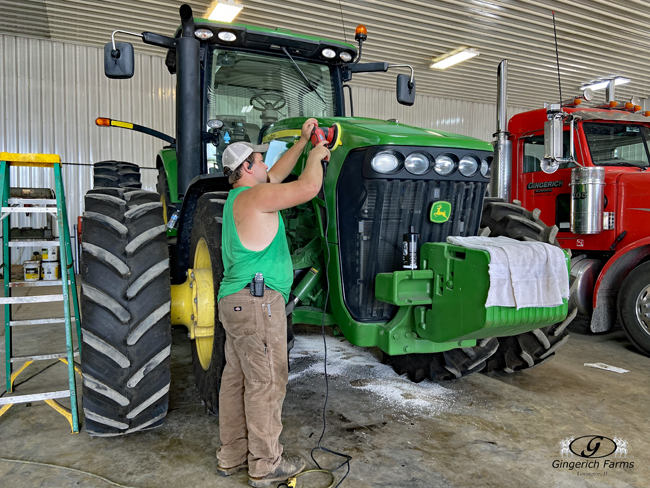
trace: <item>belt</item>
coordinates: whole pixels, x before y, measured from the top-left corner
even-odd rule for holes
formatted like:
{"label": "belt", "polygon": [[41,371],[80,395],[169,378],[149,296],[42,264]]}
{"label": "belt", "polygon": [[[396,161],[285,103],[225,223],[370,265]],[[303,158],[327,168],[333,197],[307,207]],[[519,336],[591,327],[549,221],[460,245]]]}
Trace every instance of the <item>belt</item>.
{"label": "belt", "polygon": [[[271,288],[266,285],[264,287],[265,290],[271,290]],[[249,284],[244,287],[246,289],[250,289],[251,285]]]}

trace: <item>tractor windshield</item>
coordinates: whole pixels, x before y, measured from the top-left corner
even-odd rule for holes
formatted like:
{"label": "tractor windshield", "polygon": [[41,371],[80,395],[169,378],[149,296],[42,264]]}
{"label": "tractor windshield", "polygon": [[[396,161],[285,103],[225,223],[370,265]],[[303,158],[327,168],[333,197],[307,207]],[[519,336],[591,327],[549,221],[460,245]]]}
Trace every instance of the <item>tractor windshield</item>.
{"label": "tractor windshield", "polygon": [[650,138],[650,128],[643,125],[615,123],[583,122],[583,128],[588,144],[593,164],[599,166],[623,166],[648,167],[649,163],[648,153]]}
{"label": "tractor windshield", "polygon": [[206,78],[207,108],[207,120],[218,119],[224,123],[223,139],[218,149],[209,143],[207,150],[208,171],[220,170],[220,155],[228,143],[243,141],[259,144],[267,128],[278,120],[293,117],[331,117],[336,115],[336,95],[330,67],[324,64],[300,61],[295,62],[309,82],[305,80],[291,60],[283,55],[275,56],[211,48]]}

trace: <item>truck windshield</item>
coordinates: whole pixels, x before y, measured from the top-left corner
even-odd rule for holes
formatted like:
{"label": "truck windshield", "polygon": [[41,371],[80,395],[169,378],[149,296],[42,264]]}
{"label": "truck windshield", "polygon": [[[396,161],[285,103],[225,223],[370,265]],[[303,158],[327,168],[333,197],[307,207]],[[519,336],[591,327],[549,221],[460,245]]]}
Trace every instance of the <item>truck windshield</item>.
{"label": "truck windshield", "polygon": [[333,117],[336,113],[335,91],[330,66],[323,64],[300,61],[295,61],[310,83],[311,87],[300,74],[289,58],[281,54],[277,56],[222,50],[213,47],[210,52],[206,78],[207,108],[207,120],[218,119],[224,123],[223,139],[218,149],[209,143],[207,150],[208,171],[220,171],[220,155],[228,143],[241,141],[259,144],[267,128],[276,121],[292,117]]}
{"label": "truck windshield", "polygon": [[623,166],[648,167],[649,163],[648,154],[648,144],[650,140],[650,128],[643,125],[616,123],[583,122],[583,129],[589,148],[593,164],[599,166]]}

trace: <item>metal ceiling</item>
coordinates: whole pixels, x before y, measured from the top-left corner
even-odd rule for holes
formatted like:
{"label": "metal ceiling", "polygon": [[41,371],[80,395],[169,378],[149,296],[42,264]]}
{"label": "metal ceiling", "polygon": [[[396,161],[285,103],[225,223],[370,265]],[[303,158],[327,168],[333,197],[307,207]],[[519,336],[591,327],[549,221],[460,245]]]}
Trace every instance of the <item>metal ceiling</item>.
{"label": "metal ceiling", "polygon": [[[617,99],[622,101],[634,94],[643,98],[650,94],[650,21],[650,0],[473,0],[238,0],[245,6],[236,21],[260,26],[288,28],[293,31],[353,42],[355,28],[360,22],[368,27],[368,40],[363,47],[363,61],[384,61],[410,64],[415,68],[418,93],[447,98],[494,103],[496,99],[496,66],[501,59],[509,58],[509,105],[536,107],[559,98],[551,9],[555,11],[563,95],[565,99],[577,94],[581,83],[604,77],[622,76],[633,80],[629,84],[617,86]],[[178,7],[184,2],[177,0],[0,0],[0,33],[42,38],[97,46],[106,43],[113,29],[171,34],[178,25]],[[432,58],[461,46],[473,47],[481,52],[480,56],[442,71],[428,68]],[[353,84],[393,90],[396,72],[356,75]],[[211,0],[188,1],[197,16],[205,16]],[[137,51],[163,55],[161,51],[134,41]],[[596,101],[604,101],[604,90],[596,92]]]}

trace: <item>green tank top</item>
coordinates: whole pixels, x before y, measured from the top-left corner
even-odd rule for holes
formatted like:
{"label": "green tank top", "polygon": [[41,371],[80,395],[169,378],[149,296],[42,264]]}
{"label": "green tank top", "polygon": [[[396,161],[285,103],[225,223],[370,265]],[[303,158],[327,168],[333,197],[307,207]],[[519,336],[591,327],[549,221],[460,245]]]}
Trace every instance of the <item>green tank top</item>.
{"label": "green tank top", "polygon": [[283,295],[286,303],[288,302],[293,280],[293,270],[291,256],[289,251],[284,223],[282,218],[278,212],[279,223],[277,232],[271,243],[264,249],[260,251],[252,251],[244,247],[239,238],[234,220],[233,209],[233,204],[237,196],[251,187],[240,187],[230,191],[223,210],[222,233],[222,257],[224,268],[224,276],[219,289],[218,300],[226,296],[239,292],[252,281],[256,273],[263,273],[265,285]]}

